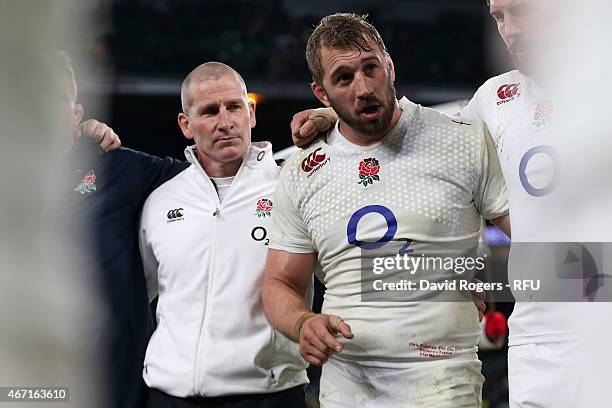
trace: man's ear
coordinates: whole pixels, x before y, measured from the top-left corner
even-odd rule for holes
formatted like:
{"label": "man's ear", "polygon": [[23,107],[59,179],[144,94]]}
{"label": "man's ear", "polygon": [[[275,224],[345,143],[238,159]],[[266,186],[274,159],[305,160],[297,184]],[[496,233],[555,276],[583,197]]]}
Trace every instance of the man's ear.
{"label": "man's ear", "polygon": [[251,128],[255,128],[256,124],[256,105],[254,102],[250,101],[248,103],[250,113],[249,118],[250,122],[250,126]]}
{"label": "man's ear", "polygon": [[190,129],[189,128],[189,117],[185,114],[182,112],[178,114],[178,119],[177,117],[179,127],[180,127],[183,134],[186,138],[191,140],[193,139],[193,135]]}
{"label": "man's ear", "polygon": [[80,124],[82,119],[84,115],[84,108],[82,104],[75,104],[74,108],[75,122],[76,124]]}
{"label": "man's ear", "polygon": [[330,107],[331,105],[329,101],[326,93],[323,87],[319,85],[315,80],[311,84],[311,89],[316,98],[327,107]]}
{"label": "man's ear", "polygon": [[385,59],[387,63],[389,68],[391,81],[394,82],[395,80],[395,71],[393,62],[388,52],[385,52]]}

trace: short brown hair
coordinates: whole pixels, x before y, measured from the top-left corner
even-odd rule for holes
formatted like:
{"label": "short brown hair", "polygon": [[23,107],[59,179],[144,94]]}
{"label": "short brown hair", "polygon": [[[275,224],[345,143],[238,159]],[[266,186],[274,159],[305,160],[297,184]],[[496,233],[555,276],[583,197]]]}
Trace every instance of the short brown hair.
{"label": "short brown hair", "polygon": [[332,15],[324,17],[316,27],[310,36],[307,43],[306,50],[306,58],[310,72],[314,81],[321,85],[323,80],[324,72],[321,62],[321,52],[322,48],[326,48],[346,50],[354,48],[365,51],[373,51],[368,43],[370,41],[377,45],[382,52],[386,52],[386,47],[379,33],[374,26],[367,21],[367,15],[358,15],[351,13],[337,13]]}
{"label": "short brown hair", "polygon": [[181,104],[183,113],[187,114],[193,103],[193,99],[191,87],[194,81],[218,80],[222,77],[228,75],[235,75],[243,87],[246,95],[246,83],[240,74],[233,68],[223,63],[215,61],[211,61],[202,64],[192,70],[183,81],[181,88]]}

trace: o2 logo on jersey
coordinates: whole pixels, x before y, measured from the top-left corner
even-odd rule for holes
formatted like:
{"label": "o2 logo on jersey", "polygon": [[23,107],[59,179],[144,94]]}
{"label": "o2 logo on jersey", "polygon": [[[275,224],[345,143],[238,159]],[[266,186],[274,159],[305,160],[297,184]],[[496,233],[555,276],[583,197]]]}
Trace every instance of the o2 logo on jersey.
{"label": "o2 logo on jersey", "polygon": [[[391,210],[386,207],[379,205],[370,205],[357,210],[351,217],[347,226],[347,234],[348,244],[355,245],[364,250],[375,250],[381,248],[393,239],[397,231],[397,219]],[[357,229],[360,220],[367,214],[378,214],[384,218],[387,225],[387,230],[379,240],[372,242],[361,241],[357,239]],[[406,243],[399,251],[400,254],[410,253],[413,252],[412,241],[407,239],[402,239],[406,241]]]}
{"label": "o2 logo on jersey", "polygon": [[[560,162],[559,155],[553,147],[546,145],[541,145],[532,148],[527,151],[522,158],[519,165],[519,177],[522,185],[526,192],[531,195],[537,197],[541,197],[549,194],[557,187],[559,180],[559,164]],[[534,156],[539,154],[542,154],[548,156],[552,162],[552,178],[546,186],[538,188],[531,183],[527,176],[527,168]]]}
{"label": "o2 logo on jersey", "polygon": [[267,238],[267,231],[264,227],[260,226],[256,226],[251,232],[251,235],[252,239],[258,242],[264,242],[264,245],[267,246],[269,245],[269,238]]}

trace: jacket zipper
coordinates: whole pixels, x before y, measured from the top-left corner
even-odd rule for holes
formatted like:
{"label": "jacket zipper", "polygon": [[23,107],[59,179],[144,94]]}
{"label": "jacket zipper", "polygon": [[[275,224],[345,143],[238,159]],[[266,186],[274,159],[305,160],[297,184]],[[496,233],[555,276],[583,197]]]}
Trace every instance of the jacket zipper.
{"label": "jacket zipper", "polygon": [[[200,360],[200,352],[204,329],[208,320],[210,313],[210,304],[209,300],[211,295],[213,280],[216,245],[215,246],[217,227],[217,222],[222,211],[222,206],[219,200],[219,195],[212,181],[198,162],[197,167],[203,177],[208,181],[209,189],[215,198],[215,202],[216,208],[212,215],[216,218],[213,223],[212,244],[210,254],[210,260],[208,264],[208,291],[206,294],[206,301],[204,311],[200,325],[200,330],[196,347],[194,372],[193,375],[193,384],[196,395],[204,395],[204,383],[200,388],[199,385],[202,381],[200,372],[202,367]],[[248,166],[247,162],[248,158],[245,158],[225,195],[225,203],[231,197],[230,193],[234,190],[239,177],[245,167]]]}
{"label": "jacket zipper", "polygon": [[[212,214],[215,218],[213,224],[213,230],[211,236],[212,242],[208,267],[208,289],[206,294],[205,305],[201,322],[195,356],[194,379],[194,390],[197,395],[204,395],[205,390],[202,382],[200,373],[201,369],[200,350],[202,346],[204,328],[206,327],[207,317],[209,314],[210,298],[212,290],[213,276],[214,258],[216,246],[216,230],[218,218],[220,214],[220,209],[221,205],[215,188],[208,176],[209,190],[212,191],[215,198],[216,209]],[[202,168],[202,173],[205,173]]]}
{"label": "jacket zipper", "polygon": [[[208,290],[206,296],[204,314],[201,321],[195,357],[194,380],[194,389],[197,395],[205,395],[204,384],[198,385],[202,382],[200,373],[201,369],[200,356],[200,351],[202,344],[203,333],[210,314],[210,303],[209,301],[213,287],[214,264],[216,248],[216,229],[218,218],[221,214],[222,206],[216,189],[211,179],[198,162],[199,170],[207,181],[215,199],[216,208],[212,215],[216,218],[213,223],[212,242],[210,255],[208,281]],[[226,203],[230,196],[230,192],[235,189],[235,185],[240,175],[247,164],[245,158],[236,175],[225,196]]]}

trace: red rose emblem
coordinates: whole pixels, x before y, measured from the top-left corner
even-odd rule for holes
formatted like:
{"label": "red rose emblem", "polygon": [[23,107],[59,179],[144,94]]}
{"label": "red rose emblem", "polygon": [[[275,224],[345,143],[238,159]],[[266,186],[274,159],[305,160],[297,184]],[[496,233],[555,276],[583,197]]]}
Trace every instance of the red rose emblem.
{"label": "red rose emblem", "polygon": [[268,212],[272,211],[273,205],[271,201],[272,200],[267,199],[263,198],[265,199],[260,199],[257,203],[257,210],[259,210],[263,212]]}
{"label": "red rose emblem", "polygon": [[548,118],[552,116],[552,107],[550,103],[548,102],[541,102],[537,105],[536,110],[536,114],[537,114],[544,118]]}
{"label": "red rose emblem", "polygon": [[96,176],[90,172],[82,178],[81,183],[87,184],[91,184],[95,182],[96,178]]}
{"label": "red rose emblem", "polygon": [[367,177],[369,176],[373,176],[377,174],[378,174],[380,167],[379,163],[376,159],[372,158],[368,158],[360,162],[359,169],[360,174]]}
{"label": "red rose emblem", "polygon": [[374,181],[380,181],[380,177],[378,175],[380,168],[380,164],[377,159],[373,158],[368,158],[360,162],[359,167],[359,184],[362,184],[365,188],[369,184],[373,184]]}
{"label": "red rose emblem", "polygon": [[262,217],[271,216],[271,212],[273,208],[273,204],[271,200],[266,198],[261,198],[263,199],[259,199],[256,205],[256,210],[255,215],[259,216],[257,217]]}

